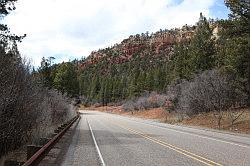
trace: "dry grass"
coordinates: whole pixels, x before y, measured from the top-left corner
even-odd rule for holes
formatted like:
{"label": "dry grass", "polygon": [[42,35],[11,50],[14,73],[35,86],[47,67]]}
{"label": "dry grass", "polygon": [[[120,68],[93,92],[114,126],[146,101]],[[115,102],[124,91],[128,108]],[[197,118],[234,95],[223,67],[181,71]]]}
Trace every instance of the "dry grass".
{"label": "dry grass", "polygon": [[[122,110],[121,106],[109,106],[105,107],[81,107],[81,109],[85,109],[94,110],[105,112],[114,113],[122,115],[129,115],[142,118],[151,119],[157,119],[163,122],[169,123],[172,124],[181,124],[191,126],[196,126],[215,129],[218,129],[216,118],[214,117],[213,113],[205,113],[196,115],[190,118],[188,118],[182,119],[182,118],[179,114],[173,113],[170,114],[163,109],[162,108],[158,108],[140,111],[134,111],[133,114],[130,112],[126,112]],[[250,134],[250,108],[244,110],[244,114],[236,121],[234,126],[231,126],[230,118],[229,117],[227,113],[224,113],[223,119],[222,122],[222,129],[225,130],[240,133]],[[238,110],[241,111],[243,110]]]}

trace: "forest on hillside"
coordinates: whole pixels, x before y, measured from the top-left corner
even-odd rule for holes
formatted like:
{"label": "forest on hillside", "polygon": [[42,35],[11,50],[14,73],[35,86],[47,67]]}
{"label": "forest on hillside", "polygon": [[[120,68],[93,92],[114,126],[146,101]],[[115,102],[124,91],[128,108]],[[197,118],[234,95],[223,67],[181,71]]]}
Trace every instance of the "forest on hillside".
{"label": "forest on hillside", "polygon": [[[199,19],[195,25],[191,26],[185,25],[181,28],[177,28],[169,30],[161,30],[155,33],[149,34],[148,32],[131,36],[120,43],[113,46],[92,52],[90,56],[81,60],[76,60],[59,64],[52,65],[51,61],[53,57],[47,59],[43,59],[37,74],[42,74],[46,81],[47,87],[53,87],[70,96],[79,98],[84,105],[92,105],[123,104],[125,110],[139,110],[151,107],[171,105],[168,110],[180,111],[185,113],[192,114],[199,112],[206,112],[215,110],[219,112],[234,108],[249,106],[250,102],[250,86],[249,27],[249,3],[243,0],[239,1],[226,0],[225,4],[232,11],[227,20],[218,20],[208,19],[201,14]],[[151,103],[147,99],[155,95],[156,102]]]}

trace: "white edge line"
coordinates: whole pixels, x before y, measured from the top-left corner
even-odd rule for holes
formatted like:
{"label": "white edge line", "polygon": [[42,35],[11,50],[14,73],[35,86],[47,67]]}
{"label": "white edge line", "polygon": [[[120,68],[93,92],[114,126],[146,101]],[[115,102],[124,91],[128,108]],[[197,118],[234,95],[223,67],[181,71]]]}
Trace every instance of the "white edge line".
{"label": "white edge line", "polygon": [[93,141],[94,141],[95,147],[97,152],[102,166],[105,166],[105,163],[99,148],[97,143],[93,132],[90,124],[86,118],[87,122],[87,123],[89,127]]}
{"label": "white edge line", "polygon": [[246,148],[250,148],[249,146],[247,146],[236,143],[231,142],[218,139],[206,136],[201,136],[197,134],[185,132],[176,130],[176,129],[167,128],[159,126],[158,126],[151,124],[147,124],[153,126],[154,126],[158,128],[161,128],[167,130],[172,130],[172,131],[185,134],[197,136],[198,137],[207,139],[216,141],[229,144],[237,146]]}

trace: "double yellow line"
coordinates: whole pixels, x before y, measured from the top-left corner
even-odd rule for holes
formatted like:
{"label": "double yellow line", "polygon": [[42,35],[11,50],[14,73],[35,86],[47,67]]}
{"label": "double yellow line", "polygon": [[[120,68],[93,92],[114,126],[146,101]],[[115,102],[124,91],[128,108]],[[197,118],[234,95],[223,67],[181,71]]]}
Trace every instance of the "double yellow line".
{"label": "double yellow line", "polygon": [[222,166],[222,165],[213,161],[198,155],[183,149],[176,146],[160,140],[149,136],[148,135],[143,133],[139,131],[134,130],[128,127],[123,126],[119,124],[115,123],[117,125],[122,128],[140,136],[145,138],[146,139],[158,144],[175,151],[183,155],[193,159],[206,165],[211,166]]}

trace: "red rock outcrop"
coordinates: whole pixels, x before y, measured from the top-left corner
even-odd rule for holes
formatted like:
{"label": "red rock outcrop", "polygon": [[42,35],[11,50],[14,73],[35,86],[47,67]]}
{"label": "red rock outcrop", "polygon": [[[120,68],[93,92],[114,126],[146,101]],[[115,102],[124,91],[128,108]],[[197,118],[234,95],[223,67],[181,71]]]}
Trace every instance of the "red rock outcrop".
{"label": "red rock outcrop", "polygon": [[[113,64],[113,63],[118,64],[123,63],[131,59],[134,54],[139,54],[146,50],[148,50],[154,53],[155,54],[151,56],[156,56],[163,52],[166,54],[170,54],[173,48],[174,44],[182,42],[186,42],[190,40],[194,33],[195,27],[191,27],[185,26],[183,28],[179,29],[165,30],[163,31],[161,30],[149,36],[148,34],[137,35],[133,36],[132,35],[128,38],[123,40],[120,44],[116,44],[115,46],[97,51],[93,51],[87,59],[82,63],[80,67],[83,69],[89,65],[97,63],[105,58],[106,58],[106,60]],[[142,56],[143,58],[143,55],[139,55]]]}

